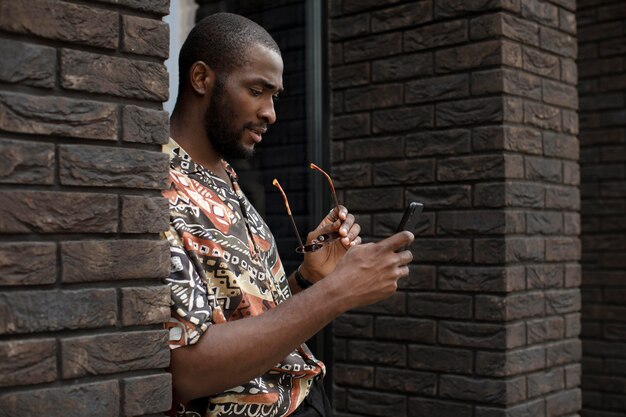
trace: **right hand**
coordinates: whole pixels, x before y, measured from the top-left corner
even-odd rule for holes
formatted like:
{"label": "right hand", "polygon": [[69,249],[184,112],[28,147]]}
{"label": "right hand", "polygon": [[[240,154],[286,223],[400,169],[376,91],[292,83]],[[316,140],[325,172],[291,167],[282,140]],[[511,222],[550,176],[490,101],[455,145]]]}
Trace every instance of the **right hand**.
{"label": "right hand", "polygon": [[368,305],[386,298],[393,294],[397,288],[397,280],[408,275],[409,271],[408,264],[414,259],[410,250],[396,251],[409,245],[414,239],[414,235],[407,231],[402,231],[376,243],[361,244],[350,248],[332,273],[335,283],[340,286],[347,301],[347,309]]}

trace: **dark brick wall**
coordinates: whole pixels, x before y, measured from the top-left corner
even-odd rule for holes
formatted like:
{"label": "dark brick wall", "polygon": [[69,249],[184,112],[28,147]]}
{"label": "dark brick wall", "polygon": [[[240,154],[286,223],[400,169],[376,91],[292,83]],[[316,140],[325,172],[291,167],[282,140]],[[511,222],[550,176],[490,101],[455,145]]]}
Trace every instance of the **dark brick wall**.
{"label": "dark brick wall", "polygon": [[302,239],[314,225],[310,221],[311,212],[309,180],[312,173],[308,166],[310,161],[308,156],[306,95],[305,28],[305,2],[301,0],[200,0],[197,19],[219,11],[235,13],[245,16],[264,27],[275,39],[281,50],[284,63],[283,83],[285,88],[275,106],[278,121],[269,128],[254,157],[248,161],[231,161],[240,176],[242,187],[269,225],[277,241],[283,263],[288,274],[301,263],[301,256],[294,251],[298,243],[287,215],[283,200],[277,188],[272,185],[272,179],[277,178],[288,197]]}
{"label": "dark brick wall", "polygon": [[582,333],[583,345],[583,415],[593,417],[618,417],[626,414],[626,293],[626,101],[626,3],[619,1],[579,0],[577,15],[579,29],[580,109],[581,170],[583,275],[582,295],[583,299]]}
{"label": "dark brick wall", "polygon": [[134,416],[161,413],[169,408],[171,399],[170,375],[163,370],[169,363],[167,336],[161,324],[169,315],[169,291],[160,281],[169,272],[168,244],[157,235],[168,226],[167,202],[159,196],[167,181],[167,156],[160,152],[160,145],[168,140],[168,119],[160,104],[168,97],[167,72],[162,63],[167,54],[168,27],[160,20],[169,10],[168,0],[146,2],[130,0],[73,2],[40,0],[32,1],[0,1],[0,274],[0,416],[46,415],[51,416]]}
{"label": "dark brick wall", "polygon": [[333,174],[341,190],[340,200],[357,213],[367,239],[378,240],[391,234],[408,200],[422,201],[426,206],[413,248],[414,260],[409,277],[399,282],[399,291],[385,302],[345,314],[334,322],[334,398],[337,417],[354,416],[434,417],[575,416],[580,408],[580,293],[579,190],[575,0],[439,1],[358,1],[336,0],[329,2],[329,52],[332,105],[331,130]]}

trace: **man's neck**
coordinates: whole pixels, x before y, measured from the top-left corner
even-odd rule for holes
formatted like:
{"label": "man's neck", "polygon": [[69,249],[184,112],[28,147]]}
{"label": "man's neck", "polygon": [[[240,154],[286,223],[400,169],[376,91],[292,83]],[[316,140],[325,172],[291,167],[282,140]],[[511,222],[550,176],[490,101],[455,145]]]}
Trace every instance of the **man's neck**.
{"label": "man's neck", "polygon": [[170,135],[185,151],[190,156],[194,163],[198,164],[209,170],[230,184],[230,178],[222,165],[222,157],[213,148],[204,128],[201,126],[195,126],[183,117],[182,118],[180,112],[175,111],[170,120]]}

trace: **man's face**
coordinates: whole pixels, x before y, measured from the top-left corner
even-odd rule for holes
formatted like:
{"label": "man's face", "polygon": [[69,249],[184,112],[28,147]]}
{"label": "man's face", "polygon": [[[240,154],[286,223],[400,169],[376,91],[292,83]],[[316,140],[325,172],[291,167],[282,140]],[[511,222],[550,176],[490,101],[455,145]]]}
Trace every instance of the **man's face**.
{"label": "man's face", "polygon": [[210,101],[205,117],[205,125],[208,136],[215,151],[221,156],[228,159],[239,158],[250,158],[254,152],[254,146],[262,140],[262,135],[267,131],[267,126],[275,122],[274,100],[282,88],[282,80],[283,62],[279,54],[261,45],[255,45],[248,50],[246,64],[233,70],[227,75],[221,73],[217,75],[211,94]]}

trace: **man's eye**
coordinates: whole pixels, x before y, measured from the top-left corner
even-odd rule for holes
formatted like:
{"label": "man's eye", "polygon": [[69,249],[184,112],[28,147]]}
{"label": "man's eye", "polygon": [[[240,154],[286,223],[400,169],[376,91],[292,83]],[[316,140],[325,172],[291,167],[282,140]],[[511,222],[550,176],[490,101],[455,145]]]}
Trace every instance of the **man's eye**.
{"label": "man's eye", "polygon": [[252,95],[253,96],[257,97],[261,95],[262,95],[262,91],[254,89],[250,89],[250,91]]}
{"label": "man's eye", "polygon": [[275,94],[277,95],[273,95],[273,100],[275,101],[279,101],[279,95]]}

